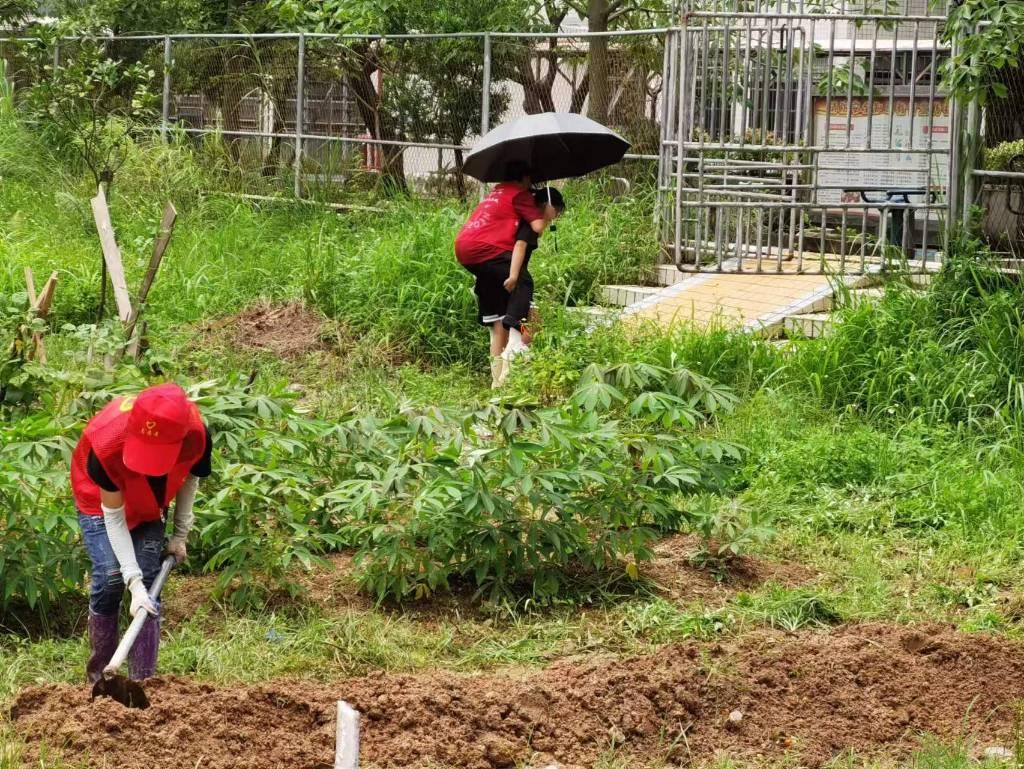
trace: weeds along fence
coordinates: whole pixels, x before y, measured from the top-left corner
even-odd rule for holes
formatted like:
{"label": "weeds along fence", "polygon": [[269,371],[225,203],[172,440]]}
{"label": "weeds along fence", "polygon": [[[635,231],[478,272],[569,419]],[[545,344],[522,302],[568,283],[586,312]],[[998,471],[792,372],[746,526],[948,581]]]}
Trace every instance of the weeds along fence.
{"label": "weeds along fence", "polygon": [[[461,172],[463,159],[477,138],[491,127],[522,115],[547,111],[581,112],[615,128],[632,142],[632,151],[614,176],[653,176],[658,157],[665,29],[597,35],[476,33],[381,37],[304,34],[135,36],[102,38],[106,54],[115,60],[147,63],[160,100],[147,128],[166,138],[176,134],[219,156],[219,161],[247,191],[334,199],[381,184],[430,193],[470,193],[475,183]],[[46,72],[27,65],[16,40],[0,41],[0,52],[15,83],[27,85]],[[46,63],[59,69],[73,60],[82,41],[67,39],[53,46]]]}

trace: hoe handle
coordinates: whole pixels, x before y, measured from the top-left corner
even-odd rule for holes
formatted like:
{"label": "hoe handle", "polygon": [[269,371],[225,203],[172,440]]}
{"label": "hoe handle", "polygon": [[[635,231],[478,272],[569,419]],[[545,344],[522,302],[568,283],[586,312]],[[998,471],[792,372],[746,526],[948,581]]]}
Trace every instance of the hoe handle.
{"label": "hoe handle", "polygon": [[[142,628],[149,616],[145,610],[140,610],[133,619],[125,634],[122,638],[110,662],[104,669],[104,674],[113,674],[123,665]],[[175,556],[168,556],[163,562],[160,570],[149,591],[150,598],[157,601],[168,576],[176,561]]]}

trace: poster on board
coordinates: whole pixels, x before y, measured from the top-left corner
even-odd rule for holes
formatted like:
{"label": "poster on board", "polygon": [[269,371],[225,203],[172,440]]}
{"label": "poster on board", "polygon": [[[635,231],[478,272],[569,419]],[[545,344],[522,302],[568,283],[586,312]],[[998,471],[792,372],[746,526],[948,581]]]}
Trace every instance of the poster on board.
{"label": "poster on board", "polygon": [[[821,152],[819,158],[818,184],[829,189],[819,189],[817,202],[825,204],[861,202],[860,192],[843,192],[843,187],[864,187],[895,188],[918,187],[945,188],[948,181],[948,153],[930,154],[906,151],[926,149],[948,150],[950,146],[950,122],[949,103],[939,96],[930,102],[929,97],[915,98],[913,120],[911,118],[909,97],[895,97],[890,115],[888,96],[876,96],[871,104],[869,97],[854,97],[849,117],[846,98],[832,99],[830,115],[826,115],[827,101],[824,97],[814,98],[815,144],[836,149]],[[844,147],[868,147],[869,131],[871,152],[849,152]]]}

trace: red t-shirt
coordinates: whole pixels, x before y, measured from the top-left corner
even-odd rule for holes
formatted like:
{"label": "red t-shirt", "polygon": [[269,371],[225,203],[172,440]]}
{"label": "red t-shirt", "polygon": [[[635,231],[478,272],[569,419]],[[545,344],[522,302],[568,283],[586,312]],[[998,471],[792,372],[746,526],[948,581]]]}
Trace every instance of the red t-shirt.
{"label": "red t-shirt", "polygon": [[543,217],[530,192],[513,183],[501,183],[478,205],[455,239],[455,255],[461,265],[471,265],[485,262],[512,251],[516,241],[516,235],[520,221],[532,222]]}

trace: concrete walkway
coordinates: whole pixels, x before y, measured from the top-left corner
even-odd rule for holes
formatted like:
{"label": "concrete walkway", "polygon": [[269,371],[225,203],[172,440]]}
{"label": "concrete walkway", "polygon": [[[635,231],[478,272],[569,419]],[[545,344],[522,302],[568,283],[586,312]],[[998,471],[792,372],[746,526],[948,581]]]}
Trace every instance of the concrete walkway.
{"label": "concrete walkway", "polygon": [[788,316],[804,313],[822,312],[831,308],[836,287],[842,283],[851,288],[870,282],[870,276],[851,276],[843,277],[812,274],[752,274],[706,273],[694,275],[674,285],[668,286],[646,296],[625,308],[621,317],[653,321],[666,326],[676,323],[687,323],[703,328],[722,327],[769,333],[778,330]]}

